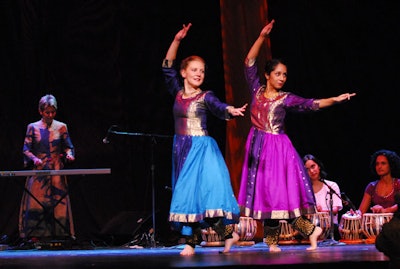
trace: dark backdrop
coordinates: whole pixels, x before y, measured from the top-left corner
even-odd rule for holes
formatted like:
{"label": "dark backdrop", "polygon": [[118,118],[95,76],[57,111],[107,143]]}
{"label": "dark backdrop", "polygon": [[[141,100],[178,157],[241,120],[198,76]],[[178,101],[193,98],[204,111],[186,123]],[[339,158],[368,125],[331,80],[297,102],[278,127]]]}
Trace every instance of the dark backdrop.
{"label": "dark backdrop", "polygon": [[[88,169],[110,167],[112,175],[71,176],[69,180],[72,205],[77,235],[81,239],[103,239],[102,230],[111,224],[120,226],[125,224],[111,221],[126,211],[148,216],[153,213],[152,192],[154,187],[156,226],[161,240],[168,241],[171,235],[167,221],[170,193],[165,187],[170,185],[170,157],[172,138],[156,135],[173,135],[172,98],[165,92],[160,72],[161,62],[174,35],[183,23],[192,22],[193,26],[180,48],[178,60],[190,54],[199,54],[206,59],[208,66],[205,89],[213,89],[221,99],[225,98],[219,1],[213,0],[201,1],[194,6],[188,1],[157,1],[99,0],[93,1],[63,0],[1,0],[0,95],[2,102],[0,109],[0,171],[22,170],[22,147],[26,124],[39,119],[37,104],[42,95],[53,92],[59,103],[57,119],[67,123],[76,151],[76,161],[66,168]],[[307,97],[326,97],[349,91],[357,91],[357,96],[352,101],[311,115],[288,115],[288,132],[300,154],[313,153],[323,160],[330,175],[358,206],[364,187],[372,179],[369,170],[369,157],[376,149],[385,148],[400,151],[397,139],[397,71],[399,24],[400,17],[397,1],[311,1],[269,0],[268,5],[268,18],[277,20],[270,38],[272,57],[285,57],[289,67],[289,78],[286,89]],[[2,177],[0,183],[0,234],[17,235],[17,219],[24,178]],[[210,123],[210,130],[224,152],[225,142],[225,123],[212,119]],[[135,135],[111,135],[109,145],[102,142],[110,125],[118,125],[116,130]],[[239,76],[243,76],[242,65],[232,67]],[[154,164],[154,186],[152,182],[151,165]],[[134,231],[135,225],[124,230]],[[239,53],[230,57],[245,57]],[[248,100],[236,100],[238,105]],[[237,34],[245,34],[241,28]],[[151,226],[151,217],[146,225]]]}
{"label": "dark backdrop", "polygon": [[[27,123],[40,119],[37,110],[39,97],[50,92],[55,95],[59,104],[57,119],[67,123],[76,151],[76,161],[65,168],[74,169],[111,168],[111,175],[69,176],[71,202],[78,239],[102,239],[102,230],[110,228],[110,222],[122,227],[123,233],[133,232],[137,225],[122,223],[118,219],[126,219],[123,213],[141,212],[148,220],[145,226],[151,226],[153,210],[152,193],[154,186],[156,227],[161,240],[170,235],[167,217],[171,192],[165,187],[170,185],[171,152],[173,128],[172,108],[173,100],[164,88],[160,70],[162,60],[176,32],[181,28],[183,23],[192,22],[190,44],[181,48],[178,60],[192,53],[201,55],[208,59],[209,69],[206,85],[215,89],[218,96],[224,98],[218,1],[206,1],[194,9],[185,1],[111,1],[107,0],[85,1],[42,0],[34,1],[1,0],[1,17],[1,113],[0,118],[1,130],[0,171],[22,170],[22,146]],[[24,178],[2,177],[0,184],[0,233],[15,236],[17,231],[17,219]],[[119,125],[113,130],[128,133],[128,135],[111,135],[109,145],[102,142],[110,125]],[[219,125],[211,131],[223,148],[224,134],[224,125]],[[152,170],[156,184],[152,185]]]}
{"label": "dark backdrop", "polygon": [[399,122],[397,112],[398,70],[397,63],[399,42],[397,38],[400,33],[400,13],[398,1],[288,1],[268,0],[269,18],[277,21],[271,36],[271,49],[273,57],[283,57],[288,61],[289,73],[286,89],[307,97],[323,97],[334,96],[344,92],[356,92],[357,96],[347,103],[328,108],[318,113],[297,115],[289,115],[287,122],[288,132],[300,154],[312,153],[318,156],[324,163],[332,179],[338,182],[341,189],[349,195],[358,207],[361,201],[364,189],[368,182],[373,180],[369,167],[370,156],[374,151],[383,148],[400,151],[396,129]]}

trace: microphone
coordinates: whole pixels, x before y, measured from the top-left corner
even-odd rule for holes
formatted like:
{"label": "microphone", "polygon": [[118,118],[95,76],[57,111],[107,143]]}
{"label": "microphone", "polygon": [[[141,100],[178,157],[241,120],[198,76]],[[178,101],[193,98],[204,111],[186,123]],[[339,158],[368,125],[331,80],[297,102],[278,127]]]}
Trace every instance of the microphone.
{"label": "microphone", "polygon": [[107,133],[105,137],[104,137],[102,141],[105,145],[106,144],[110,143],[109,137],[113,128],[117,127],[117,125],[112,125],[107,131]]}
{"label": "microphone", "polygon": [[341,198],[346,202],[346,206],[347,205],[352,209],[355,211],[357,210],[353,203],[351,201],[349,197],[343,192],[341,192]]}

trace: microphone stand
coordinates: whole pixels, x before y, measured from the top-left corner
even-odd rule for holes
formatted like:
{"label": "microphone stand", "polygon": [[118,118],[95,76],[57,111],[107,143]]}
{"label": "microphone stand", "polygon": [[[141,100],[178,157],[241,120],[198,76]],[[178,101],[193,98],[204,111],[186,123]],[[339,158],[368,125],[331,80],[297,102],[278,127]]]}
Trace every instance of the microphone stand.
{"label": "microphone stand", "polygon": [[[152,227],[150,237],[150,243],[151,247],[155,247],[157,246],[155,238],[156,232],[155,202],[155,169],[154,154],[155,144],[157,143],[156,138],[169,138],[173,137],[169,135],[165,135],[146,133],[140,133],[124,132],[112,130],[110,127],[109,132],[110,133],[120,135],[135,136],[150,137],[151,139],[151,165],[150,167],[151,171],[152,193]],[[117,127],[114,124],[113,127]]]}
{"label": "microphone stand", "polygon": [[330,186],[327,184],[325,180],[321,178],[320,180],[328,187],[329,191],[330,198],[329,203],[330,201],[330,212],[329,210],[330,216],[330,223],[329,232],[330,238],[328,239],[326,239],[319,244],[321,246],[337,246],[346,245],[345,243],[336,241],[334,238],[334,226],[335,226],[333,218],[333,194],[334,194],[340,198],[341,199],[342,199],[340,195],[338,195],[334,189]]}

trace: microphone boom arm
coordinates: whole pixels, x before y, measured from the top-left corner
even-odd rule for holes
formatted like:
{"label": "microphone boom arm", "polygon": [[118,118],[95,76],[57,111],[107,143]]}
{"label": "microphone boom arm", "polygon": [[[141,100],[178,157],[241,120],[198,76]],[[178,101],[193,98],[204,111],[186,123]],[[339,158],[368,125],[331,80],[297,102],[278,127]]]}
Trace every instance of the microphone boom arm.
{"label": "microphone boom arm", "polygon": [[329,189],[331,194],[334,194],[341,199],[342,203],[347,206],[348,206],[355,211],[356,209],[355,205],[352,202],[346,195],[344,192],[341,192],[341,195],[340,195],[330,186],[326,183],[324,179],[320,179]]}

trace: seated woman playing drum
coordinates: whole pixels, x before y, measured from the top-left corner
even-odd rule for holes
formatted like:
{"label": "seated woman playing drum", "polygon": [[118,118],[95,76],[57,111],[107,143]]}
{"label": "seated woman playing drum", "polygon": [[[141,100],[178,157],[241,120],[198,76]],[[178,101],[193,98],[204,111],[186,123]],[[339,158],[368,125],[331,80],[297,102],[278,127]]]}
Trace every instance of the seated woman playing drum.
{"label": "seated woman playing drum", "polygon": [[371,157],[370,164],[370,168],[373,175],[378,177],[378,179],[371,182],[366,186],[362,200],[358,210],[354,213],[362,216],[362,230],[367,239],[366,243],[374,243],[376,237],[380,232],[383,224],[389,221],[393,217],[393,213],[398,210],[398,205],[395,200],[395,195],[400,193],[400,179],[398,178],[400,175],[400,158],[396,152],[384,149],[382,149],[375,152]]}
{"label": "seated woman playing drum", "polygon": [[370,168],[373,175],[378,177],[378,179],[369,183],[365,189],[364,195],[358,210],[360,215],[368,212],[373,213],[393,213],[397,211],[398,207],[394,199],[395,194],[400,192],[400,179],[398,178],[400,175],[400,157],[393,151],[382,149],[375,152],[371,157]]}

